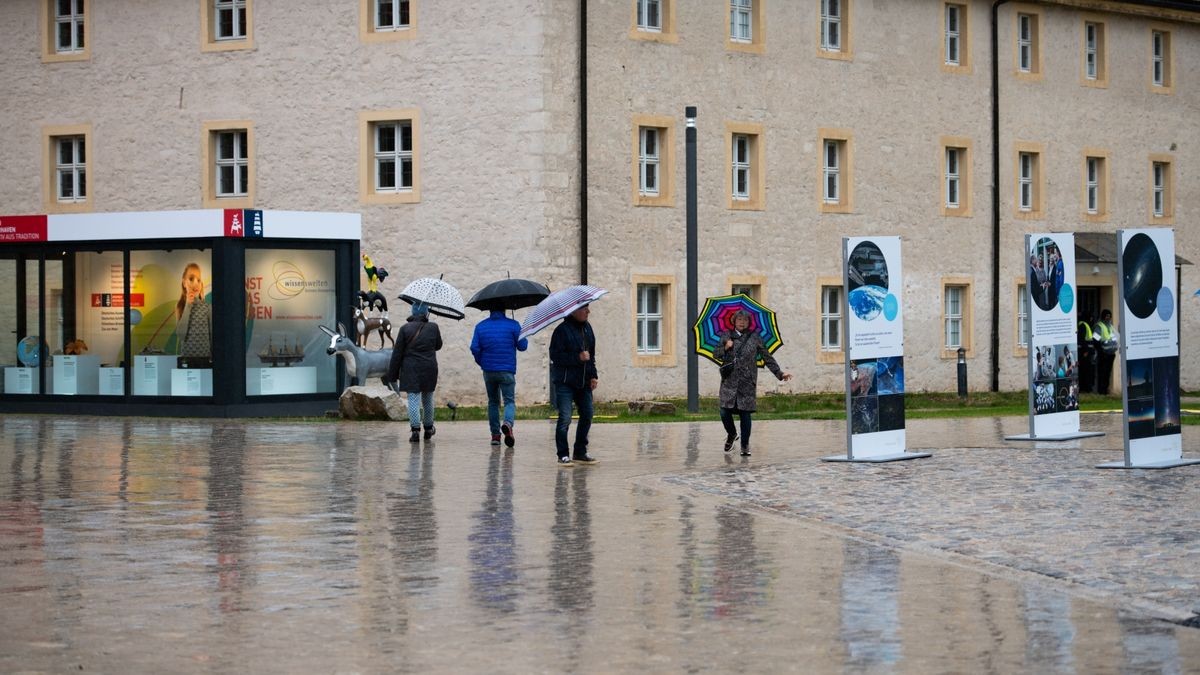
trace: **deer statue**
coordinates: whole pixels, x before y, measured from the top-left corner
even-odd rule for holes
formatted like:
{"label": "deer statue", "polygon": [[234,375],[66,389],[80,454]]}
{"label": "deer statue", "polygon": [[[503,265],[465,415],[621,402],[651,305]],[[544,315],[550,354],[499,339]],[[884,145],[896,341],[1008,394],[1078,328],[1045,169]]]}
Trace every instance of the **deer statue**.
{"label": "deer statue", "polygon": [[336,333],[323,325],[319,326],[320,330],[331,337],[326,353],[332,356],[340,355],[344,360],[347,374],[351,377],[354,385],[360,386],[366,383],[369,378],[386,376],[391,356],[391,350],[367,350],[355,344],[346,334],[344,325],[338,322],[338,329]]}
{"label": "deer statue", "polygon": [[378,332],[381,344],[380,349],[386,347],[385,338],[392,341],[394,347],[394,340],[391,334],[391,323],[386,314],[381,317],[368,317],[361,308],[351,307],[353,312],[356,340],[356,344],[366,348],[369,335],[374,332]]}

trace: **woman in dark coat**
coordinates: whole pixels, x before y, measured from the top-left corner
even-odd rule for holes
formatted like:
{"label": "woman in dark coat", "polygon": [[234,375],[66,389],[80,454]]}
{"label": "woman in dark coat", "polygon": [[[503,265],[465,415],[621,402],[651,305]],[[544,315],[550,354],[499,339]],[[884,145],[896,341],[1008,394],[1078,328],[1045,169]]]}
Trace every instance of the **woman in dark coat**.
{"label": "woman in dark coat", "polygon": [[733,414],[738,413],[740,420],[741,444],[741,456],[750,456],[749,443],[751,428],[751,413],[757,409],[757,382],[758,372],[756,361],[762,359],[767,368],[781,381],[791,380],[792,375],[783,371],[773,357],[767,352],[760,334],[749,331],[750,317],[748,312],[740,310],[732,316],[733,329],[721,333],[714,355],[720,361],[733,364],[732,373],[722,377],[719,393],[720,416],[727,434],[724,449],[728,453],[739,436],[733,422]]}
{"label": "woman in dark coat", "polygon": [[408,411],[411,429],[410,442],[419,442],[422,423],[424,421],[424,437],[427,442],[436,432],[434,424],[434,393],[438,377],[438,366],[436,354],[443,344],[438,325],[428,319],[428,306],[418,303],[413,306],[412,314],[402,328],[394,346],[386,378],[398,390],[408,392]]}

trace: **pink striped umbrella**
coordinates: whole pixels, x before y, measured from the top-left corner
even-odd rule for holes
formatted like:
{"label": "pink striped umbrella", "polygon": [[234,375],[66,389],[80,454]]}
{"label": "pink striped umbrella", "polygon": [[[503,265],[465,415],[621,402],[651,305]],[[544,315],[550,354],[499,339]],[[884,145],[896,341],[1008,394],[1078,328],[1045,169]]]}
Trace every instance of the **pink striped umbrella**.
{"label": "pink striped umbrella", "polygon": [[538,332],[556,321],[565,317],[581,307],[595,301],[605,294],[607,290],[588,285],[577,285],[553,292],[534,307],[526,317],[521,327],[520,338],[525,338]]}

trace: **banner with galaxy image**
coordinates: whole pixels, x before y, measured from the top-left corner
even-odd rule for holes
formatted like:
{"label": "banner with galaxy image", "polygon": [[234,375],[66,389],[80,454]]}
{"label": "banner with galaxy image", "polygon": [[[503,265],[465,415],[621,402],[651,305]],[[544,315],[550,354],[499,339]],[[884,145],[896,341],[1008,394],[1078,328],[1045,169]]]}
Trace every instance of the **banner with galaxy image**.
{"label": "banner with galaxy image", "polygon": [[1079,356],[1076,337],[1075,300],[1076,277],[1074,233],[1033,233],[1025,235],[1024,257],[1027,277],[1025,287],[1029,310],[1027,342],[1029,371],[1029,410],[1030,436],[1034,438],[1078,433],[1080,429],[1079,402]]}
{"label": "banner with galaxy image", "polygon": [[847,307],[845,328],[848,441],[852,456],[858,458],[904,453],[905,448],[902,271],[899,237],[843,238],[844,282]]}
{"label": "banner with galaxy image", "polygon": [[1180,422],[1179,359],[1178,326],[1176,320],[1178,297],[1174,267],[1175,255],[1173,230],[1161,229],[1118,229],[1118,288],[1121,323],[1118,327],[1123,377],[1123,397],[1126,427],[1125,446],[1127,463],[1136,465],[1175,460],[1182,457]]}

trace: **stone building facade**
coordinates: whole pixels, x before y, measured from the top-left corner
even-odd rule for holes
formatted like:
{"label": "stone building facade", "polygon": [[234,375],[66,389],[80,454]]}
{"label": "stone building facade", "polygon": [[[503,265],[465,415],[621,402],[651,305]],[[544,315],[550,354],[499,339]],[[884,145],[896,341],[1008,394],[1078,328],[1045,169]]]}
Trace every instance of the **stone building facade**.
{"label": "stone building facade", "polygon": [[[603,399],[680,396],[686,392],[685,106],[697,105],[699,296],[747,290],[777,311],[786,344],[776,356],[797,378],[763,390],[834,391],[842,387],[841,352],[826,340],[839,318],[829,287],[840,285],[841,237],[877,234],[903,236],[909,390],[951,390],[955,385],[955,335],[966,351],[973,389],[1026,385],[1016,294],[1025,274],[1021,238],[1030,231],[1114,232],[1121,227],[1174,226],[1179,256],[1200,260],[1200,237],[1187,226],[1200,206],[1200,3],[1175,0],[1132,2],[1077,0],[1001,4],[996,9],[999,106],[992,115],[992,3],[975,0],[746,0],[704,7],[683,0],[527,1],[516,6],[471,0],[188,0],[148,3],[125,0],[10,0],[0,4],[0,214],[238,207],[360,212],[364,252],[392,273],[381,290],[394,297],[411,277],[443,275],[466,295],[505,275],[532,278],[556,288],[586,280],[611,292],[594,306]],[[443,321],[441,398],[479,403],[481,381],[468,349],[476,313],[461,322]],[[64,203],[55,193],[50,144],[62,136],[85,139],[87,195]],[[220,195],[213,133],[243,129],[246,185],[234,198]],[[517,374],[520,399],[546,401],[548,331],[534,337]],[[399,129],[410,172],[378,179],[373,151],[379,126]],[[1182,267],[1182,336],[1197,332],[1190,290],[1200,287],[1200,270]],[[1113,306],[1115,265],[1083,270],[1099,304]],[[998,296],[993,293],[993,186],[999,180]],[[1200,363],[1184,342],[1183,386],[1200,385]],[[1031,159],[1028,208],[1019,207],[1020,153]],[[1156,162],[1165,177],[1163,215],[1152,214]],[[701,363],[701,393],[716,392],[717,371]],[[948,150],[955,154],[957,199],[948,197]],[[1087,209],[1089,164],[1103,204]],[[992,172],[993,119],[998,119],[998,176]],[[836,173],[836,200],[823,192]]]}

